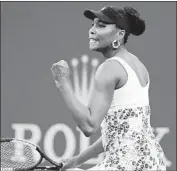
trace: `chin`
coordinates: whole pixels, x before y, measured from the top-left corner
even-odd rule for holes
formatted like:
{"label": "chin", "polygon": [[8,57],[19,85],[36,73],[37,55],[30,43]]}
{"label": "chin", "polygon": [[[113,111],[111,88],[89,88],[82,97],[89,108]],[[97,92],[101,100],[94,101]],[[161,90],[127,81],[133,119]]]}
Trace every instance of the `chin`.
{"label": "chin", "polygon": [[88,48],[92,51],[97,51],[97,49],[95,48]]}
{"label": "chin", "polygon": [[89,46],[89,49],[92,51],[94,51],[101,52],[102,50],[103,49],[97,46]]}
{"label": "chin", "polygon": [[100,48],[90,48],[91,51],[100,52],[102,53],[104,50]]}
{"label": "chin", "polygon": [[90,45],[89,49],[92,51],[97,51],[99,49],[96,47],[91,47]]}
{"label": "chin", "polygon": [[105,50],[106,48],[107,50],[108,46],[96,46],[90,45],[89,48],[91,51],[102,52],[106,51]]}

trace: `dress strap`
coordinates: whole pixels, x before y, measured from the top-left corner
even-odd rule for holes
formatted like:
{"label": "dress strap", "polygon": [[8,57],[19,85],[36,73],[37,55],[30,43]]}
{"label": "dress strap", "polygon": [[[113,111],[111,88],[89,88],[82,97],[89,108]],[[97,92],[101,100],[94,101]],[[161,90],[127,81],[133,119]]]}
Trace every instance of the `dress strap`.
{"label": "dress strap", "polygon": [[124,68],[128,75],[128,79],[132,79],[131,80],[133,79],[133,82],[137,82],[137,83],[141,88],[145,88],[148,87],[149,89],[150,79],[149,74],[147,70],[148,76],[148,84],[147,82],[146,86],[142,87],[140,83],[137,75],[130,65],[123,59],[117,56],[115,56],[110,58],[109,58],[105,61],[109,60],[113,60],[111,59],[118,61]]}
{"label": "dress strap", "polygon": [[129,79],[133,79],[134,77],[134,72],[132,72],[133,70],[122,58],[115,56],[110,58],[109,58],[105,61],[111,60],[115,60],[119,62],[125,70],[127,72],[128,78]]}

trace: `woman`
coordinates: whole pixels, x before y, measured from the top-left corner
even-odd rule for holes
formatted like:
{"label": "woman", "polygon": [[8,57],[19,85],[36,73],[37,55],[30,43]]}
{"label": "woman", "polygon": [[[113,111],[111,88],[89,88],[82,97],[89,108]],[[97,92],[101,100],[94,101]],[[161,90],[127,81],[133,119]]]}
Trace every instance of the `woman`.
{"label": "woman", "polygon": [[100,11],[86,10],[83,14],[94,22],[89,32],[89,45],[91,50],[101,52],[106,60],[97,69],[94,80],[94,84],[89,101],[87,106],[82,104],[77,100],[72,91],[69,76],[69,68],[66,62],[62,60],[52,66],[52,72],[56,83],[66,103],[71,110],[73,117],[81,131],[88,137],[94,134],[100,126],[102,135],[98,140],[87,149],[76,156],[63,160],[64,164],[63,169],[76,168],[89,159],[103,152],[104,152],[104,159],[94,167],[88,170],[166,170],[163,150],[153,134],[150,123],[149,88],[150,82],[148,72],[145,67],[138,58],[127,50],[125,45],[130,34],[138,36],[142,34],[145,30],[145,22],[140,17],[138,12],[133,8],[128,6],[119,8],[111,6],[102,8]]}

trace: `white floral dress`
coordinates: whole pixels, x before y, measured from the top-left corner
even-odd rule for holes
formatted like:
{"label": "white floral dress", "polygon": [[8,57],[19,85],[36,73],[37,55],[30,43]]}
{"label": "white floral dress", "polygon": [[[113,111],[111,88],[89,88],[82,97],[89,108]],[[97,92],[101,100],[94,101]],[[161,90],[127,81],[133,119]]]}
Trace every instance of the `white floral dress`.
{"label": "white floral dress", "polygon": [[156,139],[153,133],[150,123],[150,119],[151,111],[149,103],[149,83],[144,87],[141,86],[138,79],[136,74],[132,68],[120,57],[113,57],[106,60],[116,60],[123,66],[126,71],[128,75],[128,79],[125,85],[119,89],[115,90],[111,106],[104,118],[101,124],[102,141],[105,152],[103,161],[88,170],[112,170],[125,171],[129,170],[134,171],[143,171],[147,170],[160,171],[165,171],[166,169],[164,158],[164,154],[162,149],[159,143]]}

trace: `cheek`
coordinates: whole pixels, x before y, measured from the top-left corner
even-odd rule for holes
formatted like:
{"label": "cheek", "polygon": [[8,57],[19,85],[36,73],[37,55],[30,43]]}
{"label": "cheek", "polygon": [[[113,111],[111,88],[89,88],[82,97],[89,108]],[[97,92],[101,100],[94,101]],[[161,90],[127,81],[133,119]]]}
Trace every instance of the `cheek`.
{"label": "cheek", "polygon": [[113,31],[107,30],[108,31],[100,32],[99,37],[100,43],[102,44],[109,45],[114,41],[115,37],[115,33]]}
{"label": "cheek", "polygon": [[111,33],[106,33],[102,35],[101,34],[99,41],[100,39],[100,44],[105,45],[110,45],[111,44],[113,40],[111,39],[113,39],[111,35],[109,34]]}

